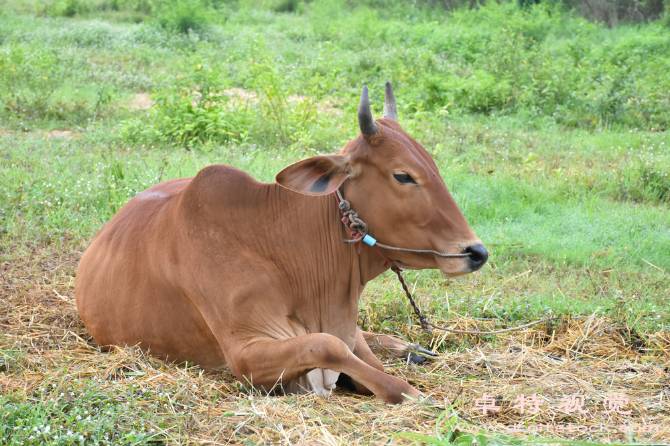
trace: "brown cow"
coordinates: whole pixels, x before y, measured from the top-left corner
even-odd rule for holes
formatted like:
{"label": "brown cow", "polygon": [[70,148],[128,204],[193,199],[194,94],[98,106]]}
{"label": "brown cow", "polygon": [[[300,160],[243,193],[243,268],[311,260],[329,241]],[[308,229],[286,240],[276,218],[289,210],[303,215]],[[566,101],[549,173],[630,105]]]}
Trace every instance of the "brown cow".
{"label": "brown cow", "polygon": [[[94,238],[78,266],[75,292],[78,309],[86,328],[101,346],[137,345],[157,356],[174,361],[190,360],[208,369],[229,366],[238,379],[265,390],[281,384],[288,391],[306,390],[325,395],[333,389],[340,373],[348,375],[359,392],[376,394],[386,402],[397,403],[422,394],[405,381],[384,373],[382,364],[367,345],[377,339],[357,329],[358,303],[365,284],[390,268],[389,258],[405,269],[438,269],[453,277],[480,269],[487,259],[487,252],[466,221],[444,183],[431,156],[398,125],[393,92],[387,82],[384,118],[373,121],[366,86],[360,99],[359,123],[362,134],[347,143],[337,155],[319,155],[298,162],[277,173],[276,183],[264,184],[232,166],[214,165],[202,169],[194,178],[173,179],[153,186],[131,199]],[[445,258],[432,254],[384,250],[342,242],[349,237],[349,229],[343,225],[334,193],[338,188],[381,243],[400,247],[436,250],[445,253],[469,253],[469,257]]]}

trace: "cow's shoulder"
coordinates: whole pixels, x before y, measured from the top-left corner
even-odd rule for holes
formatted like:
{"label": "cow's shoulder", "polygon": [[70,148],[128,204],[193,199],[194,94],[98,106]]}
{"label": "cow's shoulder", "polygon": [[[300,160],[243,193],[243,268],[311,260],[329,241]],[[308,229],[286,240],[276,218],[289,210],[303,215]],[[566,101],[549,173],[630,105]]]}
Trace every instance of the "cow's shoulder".
{"label": "cow's shoulder", "polygon": [[232,206],[251,205],[256,205],[260,199],[261,191],[269,185],[258,181],[249,174],[232,166],[219,164],[215,164],[206,167],[199,171],[184,191],[182,203],[186,208],[205,207],[221,210]]}
{"label": "cow's shoulder", "polygon": [[219,187],[223,186],[236,187],[246,187],[261,183],[254,179],[250,174],[230,165],[215,164],[202,168],[194,178],[191,187]]}

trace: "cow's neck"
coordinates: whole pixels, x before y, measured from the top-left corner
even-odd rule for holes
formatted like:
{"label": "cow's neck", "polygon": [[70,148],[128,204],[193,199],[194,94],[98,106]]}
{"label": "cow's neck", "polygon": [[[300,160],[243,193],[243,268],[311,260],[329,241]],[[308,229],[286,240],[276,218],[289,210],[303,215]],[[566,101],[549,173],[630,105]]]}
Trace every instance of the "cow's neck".
{"label": "cow's neck", "polygon": [[[299,195],[300,201],[304,200],[314,212],[314,220],[309,219],[305,221],[319,221],[318,225],[311,225],[312,230],[316,230],[314,235],[321,234],[324,252],[332,253],[333,258],[345,265],[352,275],[358,278],[358,282],[361,287],[389,269],[391,265],[382,258],[376,250],[365,244],[359,249],[358,243],[346,243],[342,240],[350,239],[349,228],[342,223],[342,215],[338,208],[337,201],[333,195],[314,197]],[[323,237],[324,232],[330,235],[330,237]]]}
{"label": "cow's neck", "polygon": [[[349,238],[349,229],[341,222],[341,215],[333,195],[315,197],[302,195],[274,185],[276,194],[281,196],[282,207],[278,210],[284,223],[276,225],[277,231],[273,238],[283,238],[274,245],[281,246],[280,251],[291,252],[290,256],[278,254],[282,259],[282,268],[286,270],[289,280],[294,280],[295,293],[309,300],[320,309],[319,323],[329,324],[333,319],[347,319],[349,324],[357,319],[358,309],[358,300],[366,283],[381,274],[390,267],[374,249],[364,244],[360,255],[358,252],[358,244],[347,244],[342,241]],[[290,233],[287,233],[286,227],[290,227]]]}
{"label": "cow's neck", "polygon": [[[383,259],[375,249],[363,243],[359,253],[359,243],[347,244],[347,246],[353,248],[348,250],[348,254],[352,257],[352,269],[359,271],[360,283],[363,287],[370,281],[389,269],[391,265]],[[345,239],[350,239],[349,230],[344,230]]]}

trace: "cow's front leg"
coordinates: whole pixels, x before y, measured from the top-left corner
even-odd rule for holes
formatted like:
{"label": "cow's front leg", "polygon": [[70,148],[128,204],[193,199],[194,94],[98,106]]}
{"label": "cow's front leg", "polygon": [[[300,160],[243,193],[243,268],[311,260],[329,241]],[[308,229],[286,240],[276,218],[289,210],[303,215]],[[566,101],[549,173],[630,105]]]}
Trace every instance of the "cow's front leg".
{"label": "cow's front leg", "polygon": [[433,352],[425,349],[416,344],[407,342],[395,337],[386,335],[367,332],[359,330],[371,350],[379,354],[388,354],[395,357],[408,359],[412,362],[418,364],[422,363],[426,360],[425,356],[438,356]]}
{"label": "cow's front leg", "polygon": [[[370,366],[382,372],[385,370],[382,363],[376,355],[372,352],[365,339],[361,330],[357,329],[355,344],[353,351],[354,355]],[[360,383],[354,380],[346,374],[340,374],[337,381],[337,385],[360,394],[367,395],[374,393]]]}
{"label": "cow's front leg", "polygon": [[367,364],[350,351],[346,344],[332,335],[321,333],[314,333],[279,340],[261,339],[254,339],[226,352],[226,357],[232,370],[240,381],[250,383],[256,387],[269,390],[278,384],[290,382],[317,368],[346,374],[386,402],[396,404],[406,401],[406,395],[415,399],[423,394],[403,380],[389,375]]}

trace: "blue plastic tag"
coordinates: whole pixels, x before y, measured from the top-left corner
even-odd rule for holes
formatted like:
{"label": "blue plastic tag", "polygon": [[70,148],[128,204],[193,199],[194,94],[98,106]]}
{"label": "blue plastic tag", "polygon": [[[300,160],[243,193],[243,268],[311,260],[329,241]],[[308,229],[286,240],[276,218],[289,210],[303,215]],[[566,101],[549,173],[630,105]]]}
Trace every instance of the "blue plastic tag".
{"label": "blue plastic tag", "polygon": [[362,241],[370,246],[374,246],[376,242],[376,239],[375,239],[369,235],[365,235],[365,236]]}

